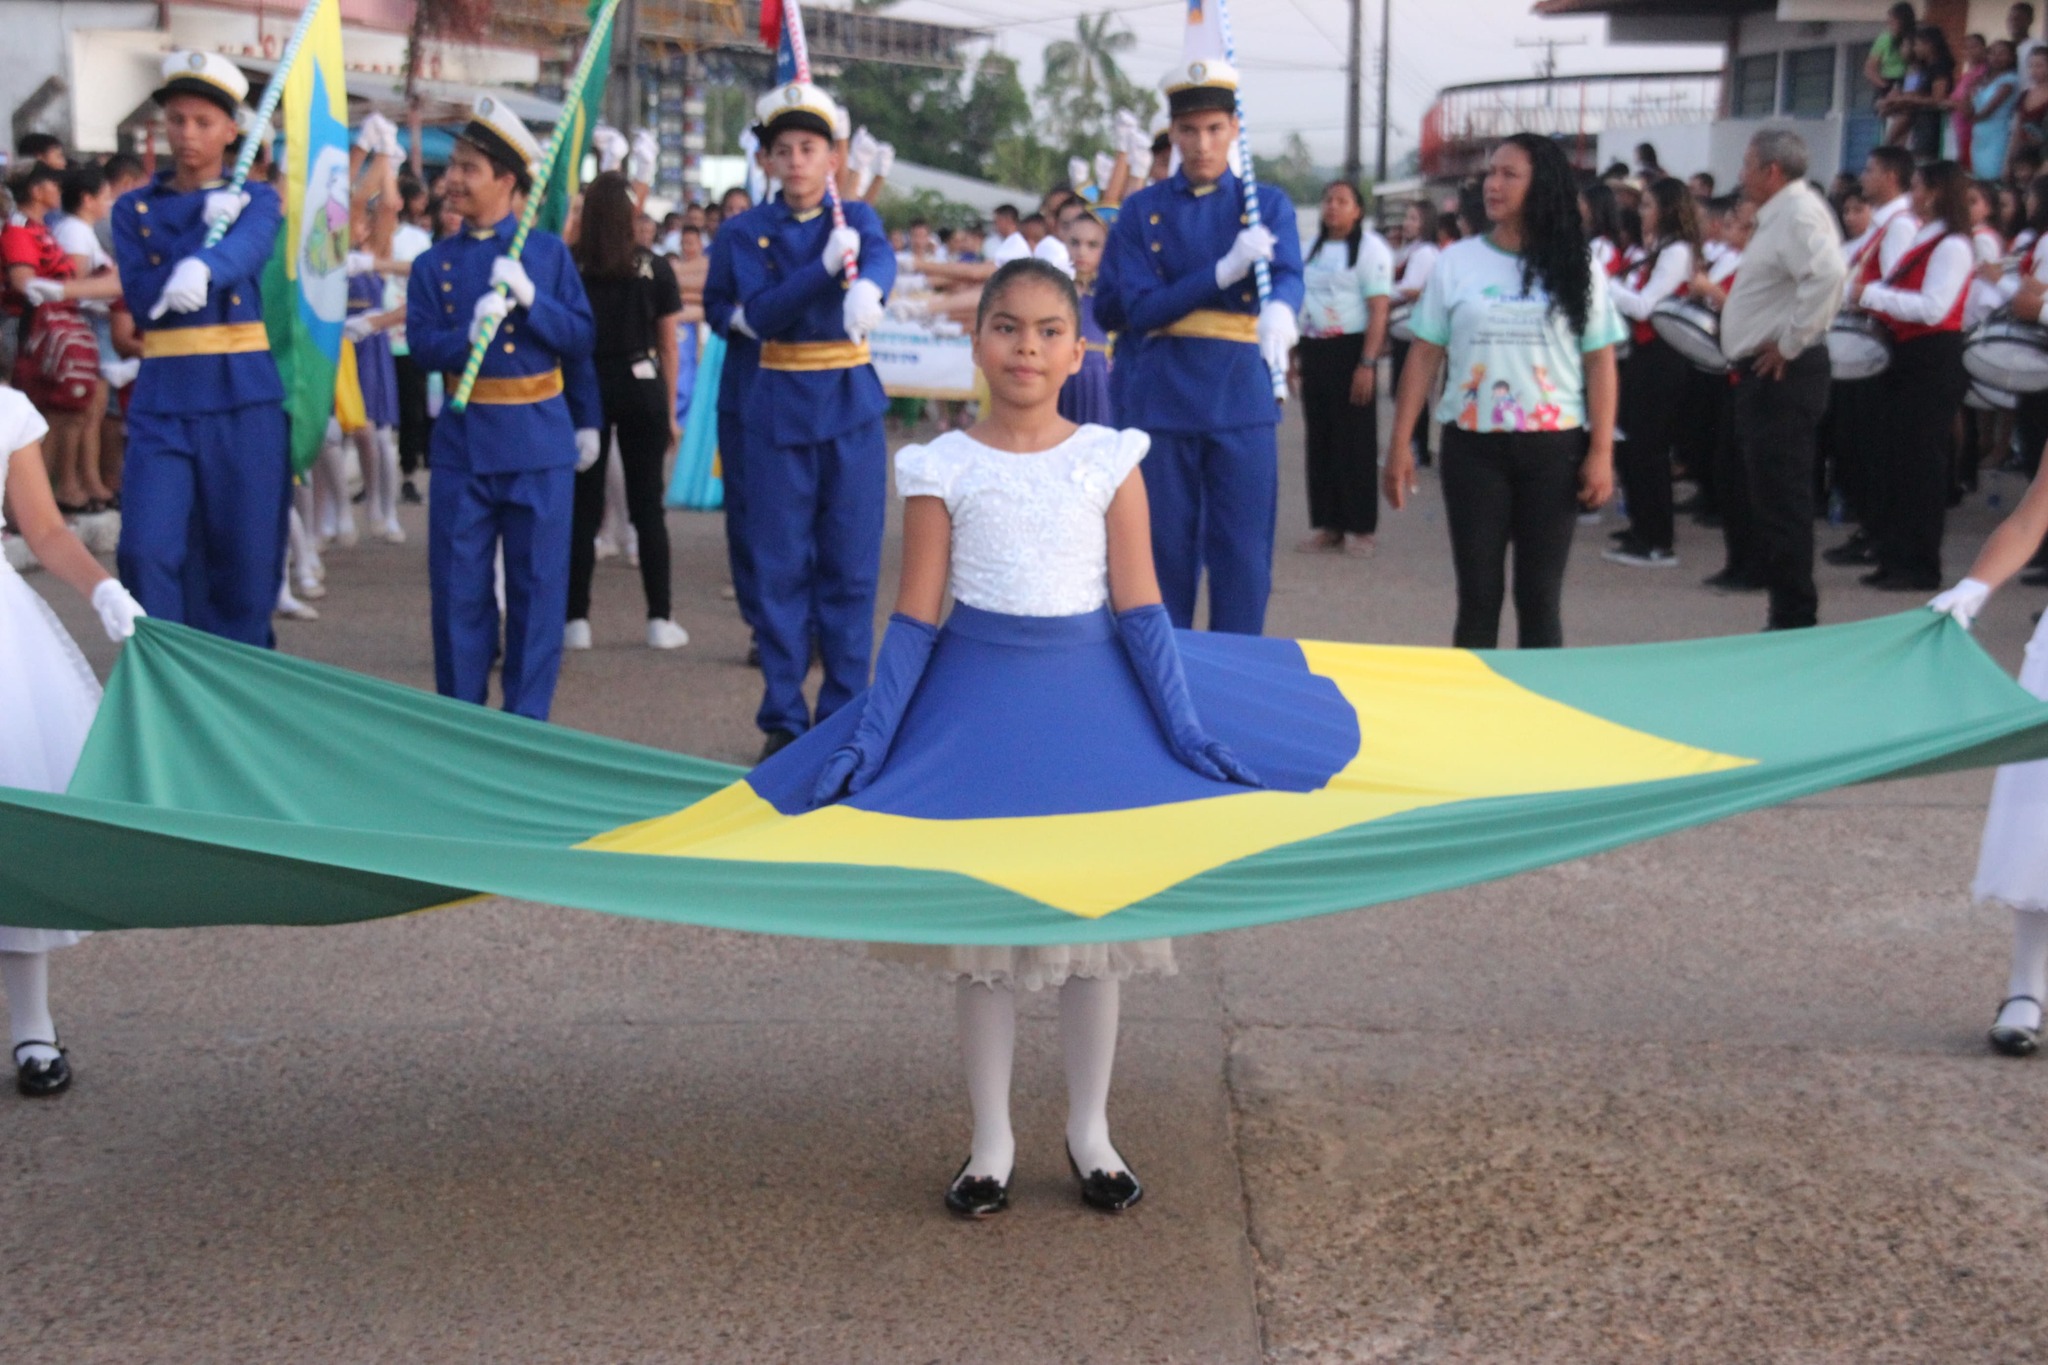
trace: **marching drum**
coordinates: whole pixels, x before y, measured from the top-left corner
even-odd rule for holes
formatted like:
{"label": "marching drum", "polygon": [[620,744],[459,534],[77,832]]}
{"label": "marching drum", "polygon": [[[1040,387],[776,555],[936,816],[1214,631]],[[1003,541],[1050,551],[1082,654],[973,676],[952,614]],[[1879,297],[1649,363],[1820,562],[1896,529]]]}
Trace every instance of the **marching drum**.
{"label": "marching drum", "polygon": [[2030,394],[2048,390],[2048,327],[2022,321],[2002,309],[1992,314],[1969,335],[1961,360],[1971,379],[1988,388],[2012,394]]}
{"label": "marching drum", "polygon": [[1701,302],[1688,298],[1667,298],[1654,306],[1649,320],[1659,337],[1699,370],[1711,374],[1725,374],[1730,366],[1719,345],[1719,315]]}
{"label": "marching drum", "polygon": [[2019,398],[2015,394],[1986,385],[1980,380],[1972,379],[1964,399],[1964,406],[1981,411],[2010,412],[2017,408]]}
{"label": "marching drum", "polygon": [[1414,343],[1415,338],[1411,323],[1414,306],[1413,302],[1395,303],[1390,309],[1388,316],[1388,333],[1393,340],[1406,344]]}
{"label": "marching drum", "polygon": [[1875,378],[1889,368],[1892,358],[1892,341],[1889,331],[1878,321],[1866,313],[1844,310],[1838,314],[1826,336],[1826,345],[1830,358],[1833,378],[1841,382]]}

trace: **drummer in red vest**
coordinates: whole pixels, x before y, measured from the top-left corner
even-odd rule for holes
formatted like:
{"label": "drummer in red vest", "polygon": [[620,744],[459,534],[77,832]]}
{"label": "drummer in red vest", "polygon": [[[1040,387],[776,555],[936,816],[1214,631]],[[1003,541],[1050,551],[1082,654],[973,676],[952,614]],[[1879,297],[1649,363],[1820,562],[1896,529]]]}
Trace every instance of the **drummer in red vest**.
{"label": "drummer in red vest", "polygon": [[[2036,175],[2026,191],[2026,225],[2015,241],[2015,248],[2024,242],[2016,268],[2003,270],[1998,285],[2001,302],[2019,322],[2044,325],[2044,302],[2048,302],[2048,173]],[[2020,394],[2015,414],[2015,432],[2024,473],[2030,478],[2036,476],[2048,438],[2048,390]],[[2020,575],[2020,582],[2033,586],[2048,584],[2048,545]],[[2048,365],[2048,355],[2044,355],[2041,362]]]}
{"label": "drummer in red vest", "polygon": [[1649,320],[1658,303],[1687,294],[1696,270],[1701,233],[1693,197],[1683,182],[1667,177],[1652,184],[1642,198],[1641,210],[1646,251],[1643,263],[1609,287],[1616,309],[1632,326],[1632,351],[1621,368],[1616,461],[1631,523],[1603,557],[1612,562],[1638,567],[1676,566],[1671,454],[1676,425],[1690,371],[1687,360],[1657,335]]}
{"label": "drummer in red vest", "polygon": [[1876,568],[1860,581],[1878,589],[1922,592],[1938,590],[1943,582],[1940,557],[1956,418],[1968,384],[1961,360],[1963,345],[1962,321],[1975,262],[1967,200],[1969,177],[1956,163],[1938,160],[1914,171],[1910,191],[1914,216],[1923,223],[1902,258],[1877,281],[1852,280],[1851,299],[1886,325],[1894,339],[1894,359],[1886,374],[1875,509]]}

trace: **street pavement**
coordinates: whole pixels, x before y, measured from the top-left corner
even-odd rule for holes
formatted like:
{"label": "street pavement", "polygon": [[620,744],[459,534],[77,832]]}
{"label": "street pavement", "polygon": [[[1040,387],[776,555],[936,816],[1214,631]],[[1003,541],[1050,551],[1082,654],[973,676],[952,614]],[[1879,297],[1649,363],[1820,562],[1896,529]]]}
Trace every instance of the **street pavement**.
{"label": "street pavement", "polygon": [[[841,944],[745,936],[498,900],[364,926],[102,934],[55,959],[55,1004],[80,1080],[60,1101],[0,1100],[0,1361],[395,1361],[648,1362],[2015,1361],[2048,1357],[2048,1302],[2036,1296],[2048,1167],[2031,1127],[2048,1097],[2048,1065],[1991,1058],[1981,1040],[2004,983],[2005,917],[1966,895],[1990,776],[1978,772],[1852,789],[1509,880],[1375,909],[1181,942],[1181,976],[1130,985],[1111,1117],[1149,1197],[1117,1221],[1080,1207],[1062,1156],[1063,1090],[1051,1001],[1029,998],[1019,1036],[1015,1208],[983,1225],[951,1221],[938,1199],[968,1144],[948,987]],[[569,657],[554,715],[561,724],[740,763],[754,755],[757,682],[725,583],[721,519],[675,512],[677,614],[694,641],[667,655],[643,647],[637,575],[615,562],[599,566],[594,651]],[[1445,644],[1453,608],[1451,565],[1433,476],[1368,561],[1292,553],[1305,528],[1298,425],[1287,427],[1273,634]],[[332,552],[322,621],[279,625],[288,652],[431,687],[423,515],[405,509],[412,543]],[[1581,529],[1566,594],[1568,639],[1585,644],[1708,636],[1760,627],[1761,599],[1710,595],[1697,580],[1720,566],[1715,534],[1684,525],[1677,570],[1631,570],[1599,561],[1609,523]],[[1948,570],[1957,577],[2020,482],[1995,474],[1952,523]],[[1978,636],[2011,669],[2045,595],[2015,588],[1992,602]],[[1918,605],[1823,570],[1823,617],[1842,621]],[[34,576],[103,673],[113,656],[80,601]]]}

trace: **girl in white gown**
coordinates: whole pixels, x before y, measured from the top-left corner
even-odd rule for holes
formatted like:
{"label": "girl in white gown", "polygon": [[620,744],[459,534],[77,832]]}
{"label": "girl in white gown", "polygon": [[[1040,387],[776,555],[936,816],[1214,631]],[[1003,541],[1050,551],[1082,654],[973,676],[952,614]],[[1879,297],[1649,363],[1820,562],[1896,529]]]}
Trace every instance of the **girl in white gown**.
{"label": "girl in white gown", "polygon": [[[2037,1050],[2048,992],[2048,760],[2002,766],[1997,772],[1972,893],[1979,902],[1997,902],[2012,911],[2014,943],[2009,985],[1988,1038],[1993,1049],[2008,1056],[2029,1056]],[[2048,534],[2048,478],[2037,477],[2015,511],[1995,530],[1964,580],[1929,604],[1969,627],[1992,592],[2027,564]],[[2027,647],[2019,682],[2036,697],[2048,702],[2048,617],[2044,617]]]}
{"label": "girl in white gown", "polygon": [[[88,664],[47,603],[0,558],[0,786],[52,792],[66,789],[102,692]],[[40,562],[56,577],[89,598],[111,639],[126,640],[144,611],[126,589],[109,575],[70,531],[56,508],[39,443],[49,428],[28,400],[16,389],[0,387],[0,481],[14,525]],[[18,1089],[31,1097],[53,1096],[68,1087],[71,1077],[48,1006],[47,951],[78,942],[79,932],[0,927],[0,988],[6,995]]]}

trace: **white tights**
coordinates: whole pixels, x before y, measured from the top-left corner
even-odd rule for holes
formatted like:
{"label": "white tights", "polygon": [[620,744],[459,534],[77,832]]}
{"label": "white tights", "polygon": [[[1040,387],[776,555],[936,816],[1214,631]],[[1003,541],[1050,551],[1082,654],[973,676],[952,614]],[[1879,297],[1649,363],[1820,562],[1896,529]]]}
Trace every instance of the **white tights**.
{"label": "white tights", "polygon": [[12,1044],[38,1042],[46,1046],[22,1048],[14,1057],[14,1061],[53,1060],[58,1054],[52,1045],[57,1037],[48,1002],[48,956],[42,952],[0,952],[0,988],[6,994]]}
{"label": "white tights", "polygon": [[[1066,1144],[1082,1171],[1127,1169],[1110,1139],[1107,1108],[1118,1030],[1120,992],[1118,980],[1072,977],[1060,988],[1060,1028],[1069,1098]],[[956,1001],[961,1047],[974,1121],[971,1154],[965,1174],[1007,1181],[1014,1166],[1015,1146],[1009,1107],[1016,1028],[1015,993],[1008,985],[987,985],[964,979],[957,984]]]}
{"label": "white tights", "polygon": [[[2014,914],[2014,948],[2007,997],[2031,997],[2033,1002],[2048,1000],[2048,913],[2015,909]],[[2022,1000],[2014,1000],[2002,1009],[1997,1022],[2020,1028],[2039,1028],[2042,1021],[2041,1005]]]}

